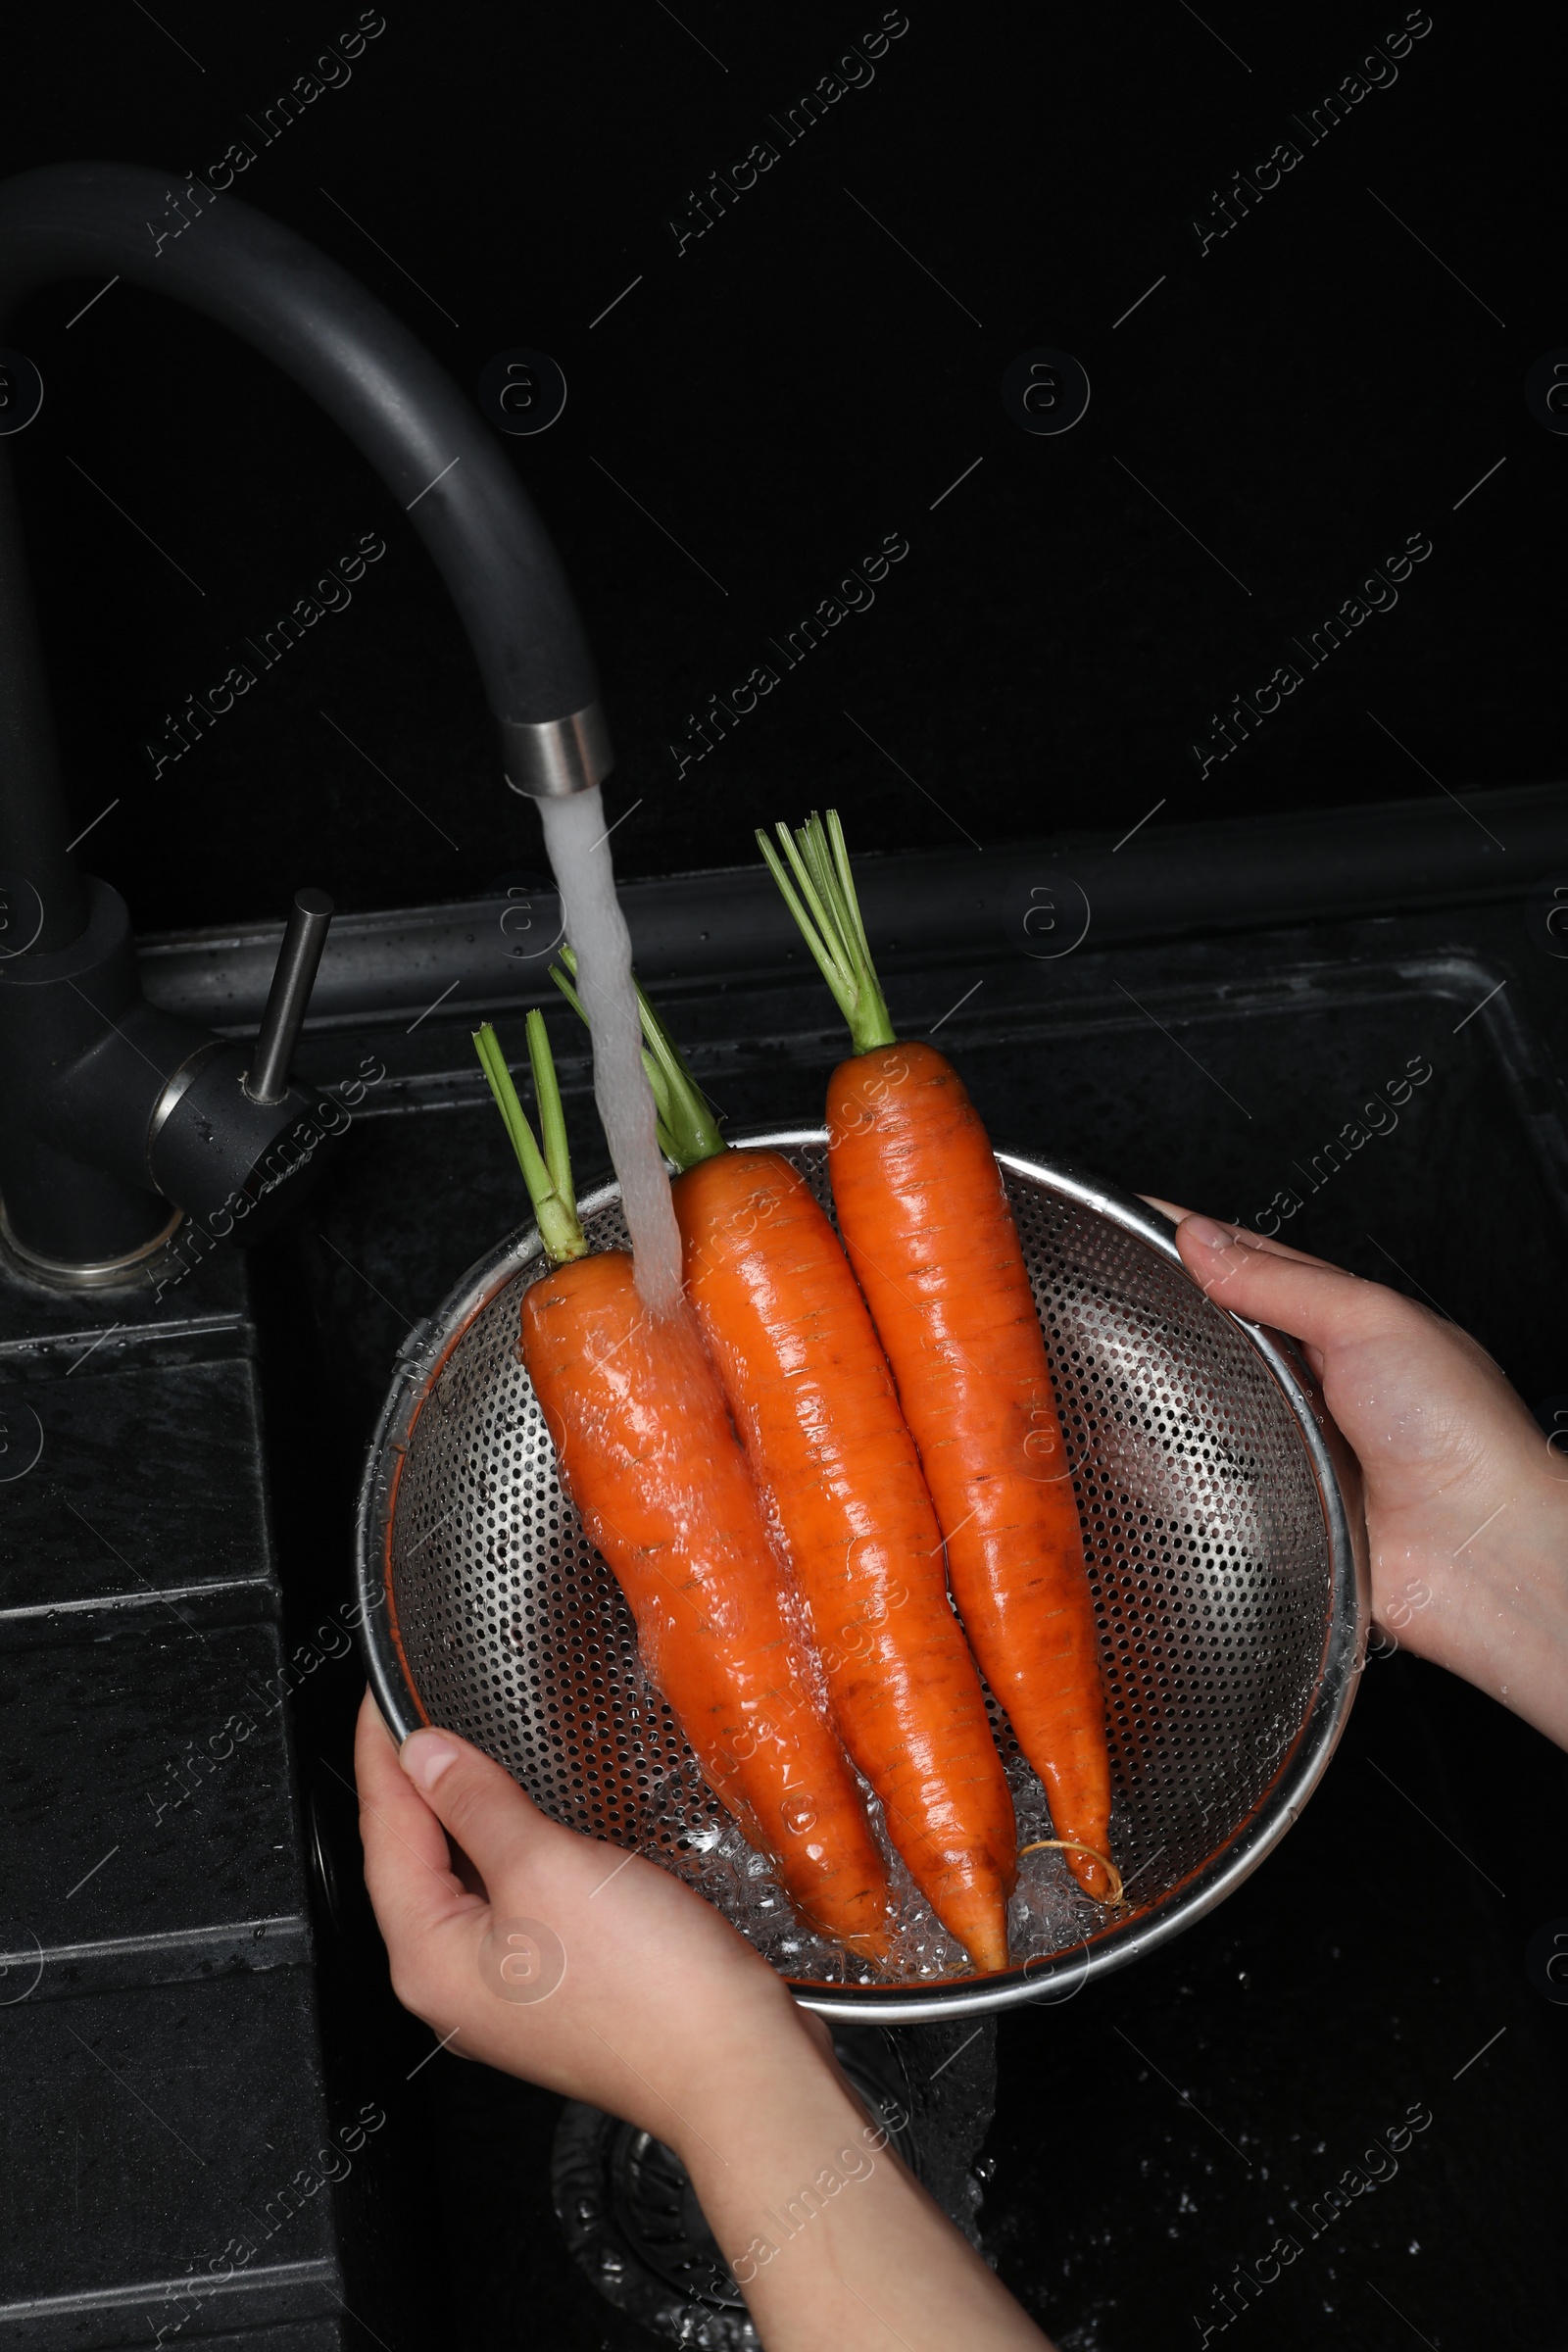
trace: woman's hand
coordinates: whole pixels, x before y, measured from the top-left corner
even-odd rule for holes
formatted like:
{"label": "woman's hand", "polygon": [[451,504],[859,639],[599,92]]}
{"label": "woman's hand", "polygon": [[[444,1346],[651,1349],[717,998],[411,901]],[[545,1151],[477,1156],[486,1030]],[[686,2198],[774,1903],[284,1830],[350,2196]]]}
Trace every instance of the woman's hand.
{"label": "woman's hand", "polygon": [[[784,2062],[824,2064],[806,2023],[779,1978],[716,1912],[674,1878],[641,1857],[580,1838],[545,1817],[501,1766],[450,1733],[417,1731],[399,1752],[368,1691],[358,1726],[356,1756],[367,1883],[388,1949],[395,1993],[460,2055],[480,2060],[625,2118],[676,2148],[700,2125],[705,2078]],[[454,1873],[448,1832],[481,1883]]]}
{"label": "woman's hand", "polygon": [[1248,1319],[1275,1326],[1301,1341],[1330,1411],[1360,1460],[1371,1555],[1373,1617],[1409,1649],[1460,1674],[1568,1747],[1568,1465],[1548,1452],[1545,1439],[1494,1362],[1473,1339],[1409,1298],[1272,1241],[1155,1200],[1178,1224],[1177,1245],[1185,1264],[1212,1298]]}
{"label": "woman's hand", "polygon": [[652,2132],[679,2154],[770,2352],[842,2352],[845,2344],[903,2343],[911,2352],[1050,2352],[1046,2340],[897,2159],[885,2129],[871,2124],[833,2062],[829,2036],[754,1949],[691,1889],[644,1859],[578,1837],[546,1818],[501,1767],[448,1732],[418,1731],[398,1751],[368,1691],[360,1716],[356,1753],[367,1881],[391,1960],[393,1989],[452,2050],[596,2105]]}

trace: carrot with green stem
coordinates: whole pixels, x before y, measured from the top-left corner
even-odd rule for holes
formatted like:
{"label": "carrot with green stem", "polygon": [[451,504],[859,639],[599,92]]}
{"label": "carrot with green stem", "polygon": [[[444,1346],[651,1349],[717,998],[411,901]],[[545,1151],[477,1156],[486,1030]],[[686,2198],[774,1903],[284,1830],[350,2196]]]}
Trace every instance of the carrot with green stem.
{"label": "carrot with green stem", "polygon": [[1054,1827],[1075,1880],[1097,1898],[1119,1900],[1121,1881],[1107,1855],[1110,1785],[1097,1632],[1078,1518],[1041,1328],[1013,1218],[986,1132],[954,1066],[930,1044],[896,1041],[864,930],[838,814],[796,832],[777,826],[783,857],[760,831],[763,856],[850,1028],[856,1052],[830,1078],[827,1104],[831,1180],[841,1233],[890,1363],[946,1539],[949,1580],[977,1660],[1050,1799]]}
{"label": "carrot with green stem", "polygon": [[534,1204],[549,1268],[522,1296],[518,1347],[554,1442],[564,1482],[633,1610],[646,1670],[669,1702],[708,1782],[757,1847],[769,1856],[799,1911],[866,1960],[886,1959],[891,1892],[857,1782],[810,1681],[808,1660],[785,1616],[781,1574],[754,1481],[694,1321],[686,1312],[652,1316],[638,1298],[629,1252],[590,1252],[576,1210],[562,1103],[542,1014],[529,1012],[527,1035],[543,1143],[531,1132],[492,1027],[475,1032],[476,1046]]}
{"label": "carrot with green stem", "polygon": [[[1012,1806],[971,1656],[948,1601],[940,1527],[883,1351],[838,1237],[802,1175],[778,1151],[727,1148],[712,1112],[647,997],[639,990],[648,1070],[659,1113],[661,1145],[681,1170],[672,1186],[688,1293],[757,1480],[771,1502],[813,1622],[835,1723],[853,1759],[883,1803],[889,1836],[940,1919],[985,1972],[1007,1966],[1006,1901],[1014,1881],[1016,1834]],[[575,1005],[571,985],[557,971],[556,981]]]}

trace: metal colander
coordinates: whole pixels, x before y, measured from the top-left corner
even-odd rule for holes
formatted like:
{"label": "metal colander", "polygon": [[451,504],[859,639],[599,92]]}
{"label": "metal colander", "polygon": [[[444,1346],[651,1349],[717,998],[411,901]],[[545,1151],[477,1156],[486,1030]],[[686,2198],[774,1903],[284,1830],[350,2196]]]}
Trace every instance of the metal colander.
{"label": "metal colander", "polygon": [[[544,1420],[516,1349],[520,1294],[543,1268],[536,1231],[509,1236],[404,1343],[361,1489],[359,1575],[372,1683],[398,1737],[427,1723],[455,1730],[502,1761],[546,1812],[577,1832],[639,1850],[689,1880],[754,1940],[811,2008],[844,2021],[911,2022],[1072,1995],[1092,1972],[1125,1964],[1213,1908],[1261,1860],[1294,1822],[1325,1768],[1356,1689],[1368,1614],[1364,1537],[1354,1465],[1289,1342],[1232,1317],[1203,1295],[1179,1263],[1168,1222],[1140,1202],[1065,1171],[999,1152],[1049,1345],[1100,1625],[1114,1788],[1110,1840],[1128,1899],[1113,1911],[1081,1894],[1056,1850],[1026,1855],[1008,1919],[1014,1966],[977,1977],[892,1859],[901,1907],[894,1971],[879,1975],[808,1928],[709,1789],[668,1708],[641,1671],[631,1614],[562,1487]],[[992,1705],[1024,1844],[1052,1835],[1045,1793]],[[747,1138],[787,1153],[832,1211],[821,1130]],[[616,1187],[583,1202],[583,1225],[596,1247],[625,1246]]]}

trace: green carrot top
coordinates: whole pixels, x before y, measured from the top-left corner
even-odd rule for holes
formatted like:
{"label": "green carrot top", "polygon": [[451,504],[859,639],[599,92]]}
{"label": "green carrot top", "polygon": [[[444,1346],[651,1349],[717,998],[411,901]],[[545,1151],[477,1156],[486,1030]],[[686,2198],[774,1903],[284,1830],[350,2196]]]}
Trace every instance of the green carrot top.
{"label": "green carrot top", "polygon": [[588,1255],[590,1248],[578,1217],[561,1094],[542,1012],[534,1009],[527,1014],[526,1033],[543,1146],[536,1140],[520,1102],[496,1032],[488,1021],[473,1033],[477,1054],[514,1150],[537,1217],[541,1239],[553,1266]]}
{"label": "green carrot top", "polygon": [[[634,982],[645,1043],[642,1058],[655,1100],[660,1147],[682,1172],[727,1149],[714,1110],[698,1086],[678,1049],[640,985]],[[587,1014],[572,983],[577,969],[575,955],[568,945],[562,947],[562,958],[572,978],[552,965],[551,977],[585,1023]]]}
{"label": "green carrot top", "polygon": [[776,829],[790,871],[762,830],[756,837],[764,858],[850,1028],[854,1050],[859,1054],[897,1042],[862,921],[839,814],[830,808],[825,823],[815,811],[794,835],[783,822]]}

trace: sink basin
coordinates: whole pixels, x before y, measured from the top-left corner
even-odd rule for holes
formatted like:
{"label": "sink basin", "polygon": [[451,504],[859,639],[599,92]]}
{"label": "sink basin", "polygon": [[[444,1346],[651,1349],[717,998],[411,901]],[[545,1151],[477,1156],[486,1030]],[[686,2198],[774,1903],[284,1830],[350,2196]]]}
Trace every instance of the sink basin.
{"label": "sink basin", "polygon": [[[221,1251],[131,1294],[60,1297],[0,1274],[0,1404],[8,1425],[43,1433],[37,1464],[0,1488],[0,1667],[8,1835],[0,2009],[10,2083],[0,2346],[109,2348],[180,2328],[205,2342],[316,2352],[342,2344],[633,2347],[662,2340],[601,2292],[555,2211],[559,2099],[445,2055],[394,2003],[359,1879],[348,1747],[361,1688],[350,1577],[356,1486],[399,1342],[523,1211],[519,1179],[469,1046],[470,996],[420,1021],[345,1009],[308,1032],[302,1067],[320,1084],[371,1057],[387,1073],[321,1157],[315,1196],[249,1262]],[[987,2251],[1066,2352],[1128,2352],[1212,2323],[1223,2283],[1287,2234],[1297,2245],[1254,2330],[1275,2348],[1398,2340],[1380,2296],[1429,2335],[1547,2346],[1551,2187],[1567,2088],[1560,2016],[1525,1974],[1523,1944],[1554,1908],[1539,1866],[1568,1808],[1568,1760],[1480,1695],[1400,1653],[1374,1657],[1338,1756],[1298,1827],[1222,1911],[1122,1974],[1000,2019],[995,2079],[969,2081],[961,2177]],[[1253,1224],[1425,1299],[1478,1335],[1533,1405],[1568,1393],[1560,1336],[1541,1303],[1568,1279],[1568,1158],[1554,1043],[1564,969],[1534,951],[1515,906],[1144,942],[1036,962],[992,933],[893,959],[888,991],[897,1024],[953,1052],[998,1143]],[[813,1125],[840,1038],[815,981],[781,966],[661,981],[664,1012],[732,1129]],[[567,1015],[553,1023],[582,1188],[603,1173],[582,1052]],[[1337,2205],[1324,2193],[1414,2108],[1396,2176]],[[930,2081],[939,2027],[875,2028],[911,2081]]]}

